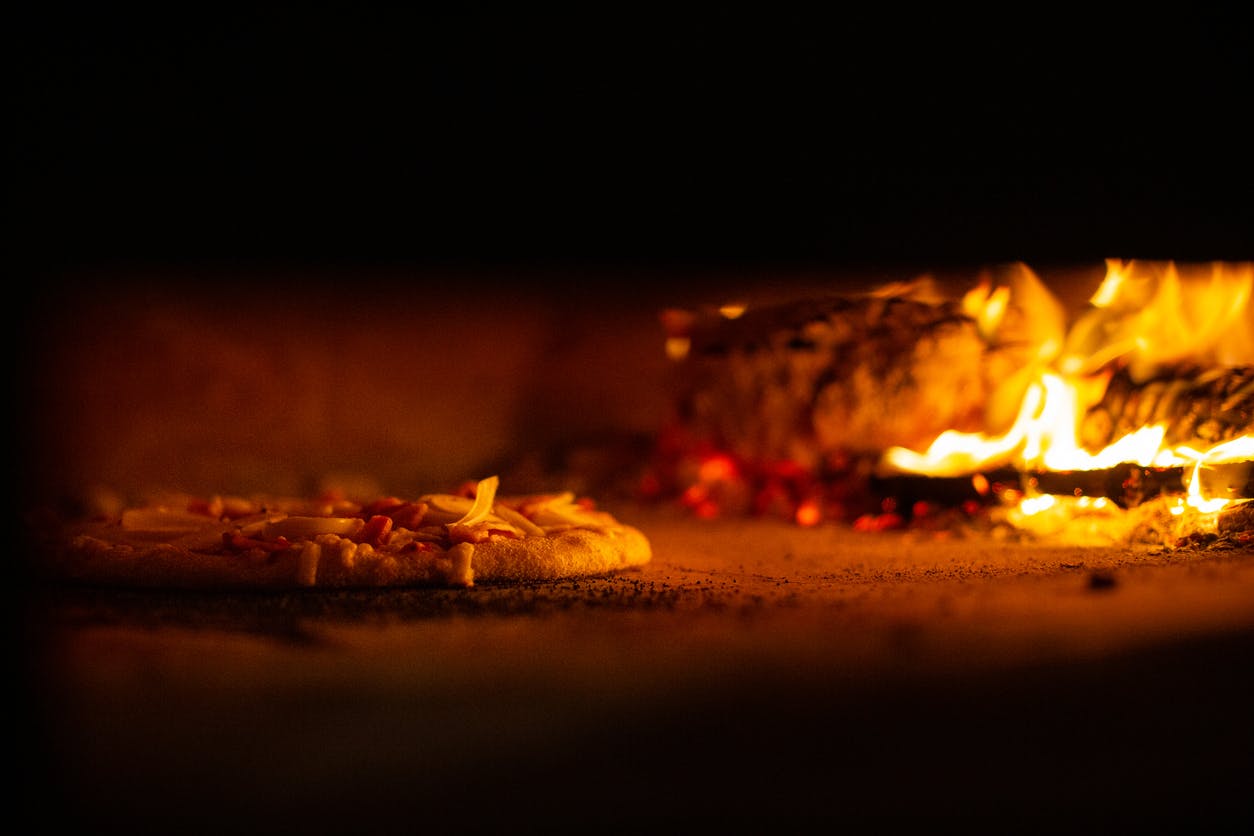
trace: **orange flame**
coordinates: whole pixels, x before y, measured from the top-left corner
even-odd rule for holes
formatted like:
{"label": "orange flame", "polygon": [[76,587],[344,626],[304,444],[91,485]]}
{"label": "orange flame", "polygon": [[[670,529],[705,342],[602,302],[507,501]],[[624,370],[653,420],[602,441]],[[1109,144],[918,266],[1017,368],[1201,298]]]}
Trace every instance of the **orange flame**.
{"label": "orange flame", "polygon": [[[1254,436],[1246,435],[1204,451],[1166,444],[1166,425],[1142,426],[1094,453],[1082,448],[1077,431],[1087,409],[1100,401],[1114,366],[1127,368],[1135,381],[1147,379],[1164,366],[1182,362],[1223,366],[1254,363],[1254,264],[1211,265],[1184,273],[1173,264],[1149,265],[1108,260],[1107,274],[1085,311],[1063,336],[1055,338],[1052,324],[1037,332],[1034,367],[1010,429],[1000,434],[944,432],[922,453],[899,447],[888,450],[883,460],[888,469],[937,476],[962,476],[1012,463],[1021,468],[1059,471],[1104,469],[1128,463],[1146,466],[1191,468],[1187,505],[1205,514],[1220,510],[1229,500],[1203,497],[1198,471],[1208,463],[1254,458]],[[964,308],[987,338],[994,339],[1017,298],[1020,309],[1054,311],[1042,297],[1043,286],[1023,267],[1010,284],[994,288],[987,277],[964,298]],[[1054,504],[1045,496],[1024,497],[1019,510],[1030,515]]]}
{"label": "orange flame", "polygon": [[1090,308],[1071,326],[1059,365],[1060,370],[1071,375],[1088,374],[1112,362],[1121,361],[1132,371],[1134,378],[1145,379],[1161,366],[1184,361],[1215,366],[1230,366],[1254,364],[1254,263],[1204,265],[1183,271],[1171,262],[1164,265],[1108,260],[1106,277],[1090,301]]}

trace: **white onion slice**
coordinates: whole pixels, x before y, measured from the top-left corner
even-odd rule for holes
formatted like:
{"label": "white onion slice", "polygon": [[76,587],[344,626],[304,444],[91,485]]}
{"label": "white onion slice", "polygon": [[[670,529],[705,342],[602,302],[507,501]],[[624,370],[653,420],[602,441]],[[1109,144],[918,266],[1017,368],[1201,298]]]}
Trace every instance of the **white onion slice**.
{"label": "white onion slice", "polygon": [[496,492],[499,486],[499,477],[494,475],[479,481],[477,485],[475,498],[471,507],[464,516],[449,525],[472,526],[487,519],[491,513],[494,505]]}
{"label": "white onion slice", "polygon": [[262,530],[263,539],[271,540],[281,536],[291,539],[306,539],[322,534],[332,534],[342,536],[351,536],[357,534],[365,524],[364,520],[354,517],[289,516],[281,520],[267,523]]}
{"label": "white onion slice", "polygon": [[544,530],[518,511],[501,503],[496,503],[492,513],[505,522],[529,536],[544,536]]}
{"label": "white onion slice", "polygon": [[121,525],[123,529],[131,531],[170,532],[191,532],[213,523],[214,519],[205,515],[186,511],[176,511],[161,507],[128,509],[122,512]]}

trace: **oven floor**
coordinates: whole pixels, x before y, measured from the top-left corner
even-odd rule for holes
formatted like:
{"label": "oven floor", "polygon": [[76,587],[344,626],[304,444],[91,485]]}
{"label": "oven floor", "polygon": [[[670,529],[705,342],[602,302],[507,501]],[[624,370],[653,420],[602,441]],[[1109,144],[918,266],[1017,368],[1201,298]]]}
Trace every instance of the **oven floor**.
{"label": "oven floor", "polygon": [[1179,817],[1195,826],[1250,812],[1254,742],[1254,551],[1055,546],[792,526],[764,520],[695,522],[666,511],[618,510],[650,535],[656,556],[646,568],[616,577],[509,588],[246,595],[165,594],[85,589],[33,589],[26,608],[28,781],[41,789],[33,808],[44,822],[132,832],[365,832],[437,826],[444,830],[750,825],[825,820],[893,827],[913,818],[1001,829],[1123,828]]}

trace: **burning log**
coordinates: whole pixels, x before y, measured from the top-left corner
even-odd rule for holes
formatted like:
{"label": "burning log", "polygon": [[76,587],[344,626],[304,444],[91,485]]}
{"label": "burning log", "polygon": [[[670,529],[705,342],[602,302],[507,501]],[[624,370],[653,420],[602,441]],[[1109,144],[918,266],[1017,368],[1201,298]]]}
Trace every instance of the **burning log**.
{"label": "burning log", "polygon": [[887,527],[940,506],[975,511],[982,506],[1058,496],[1080,497],[1077,507],[1132,509],[1158,496],[1189,496],[1188,506],[1208,515],[1224,503],[1254,497],[1250,474],[1254,437],[1254,346],[1244,328],[1254,271],[1217,271],[1198,297],[1187,297],[1174,270],[1143,275],[1114,263],[1087,313],[1069,329],[1054,299],[1025,267],[1012,271],[1009,285],[982,283],[958,301],[916,291],[927,286],[899,287],[871,294],[700,314],[669,312],[664,318],[677,383],[673,424],[663,437],[653,488],[671,487],[700,516],[776,510],[806,526],[820,519],[877,517]]}
{"label": "burning log", "polygon": [[[1039,471],[1025,475],[1025,483],[1029,490],[1040,493],[1108,498],[1121,507],[1132,507],[1159,495],[1181,495],[1186,493],[1193,468],[1184,466],[1166,467],[1145,467],[1134,464],[1124,464],[1116,467],[1098,470],[1057,472]],[[1207,497],[1231,500],[1254,498],[1254,462],[1243,461],[1205,465],[1198,472],[1200,492]]]}
{"label": "burning log", "polygon": [[[899,506],[910,507],[919,502],[956,507],[970,502],[985,503],[1005,499],[1008,494],[1048,494],[1107,499],[1121,508],[1131,508],[1158,496],[1186,494],[1193,467],[1148,467],[1127,463],[1115,467],[1085,471],[1039,471],[1022,472],[1008,467],[969,476],[937,477],[909,474],[871,477],[869,487],[880,500],[891,499]],[[1198,472],[1199,486],[1203,495],[1227,500],[1254,499],[1254,461],[1241,461],[1205,465]]]}
{"label": "burning log", "polygon": [[1221,512],[1217,522],[1217,531],[1221,535],[1254,533],[1254,502],[1243,502]]}
{"label": "burning log", "polygon": [[973,503],[981,505],[996,501],[1007,490],[1022,491],[1022,475],[1012,468],[1002,468],[988,473],[948,477],[930,476],[911,474],[874,475],[868,481],[868,487],[881,503],[887,499],[898,507],[911,508],[920,503],[941,507],[957,507]]}
{"label": "burning log", "polygon": [[1254,367],[1186,368],[1174,367],[1149,380],[1137,382],[1126,367],[1113,374],[1099,403],[1089,409],[1081,422],[1080,439],[1088,449],[1101,449],[1119,438],[1145,426],[1160,425],[1166,427],[1165,442],[1172,446],[1189,444],[1201,450],[1251,432],[1254,422]]}
{"label": "burning log", "polygon": [[992,350],[958,302],[901,294],[840,297],[751,309],[733,318],[724,313],[672,314],[667,322],[671,345],[679,344],[675,381],[675,422],[690,439],[752,462],[788,461],[817,473],[824,468],[849,469],[852,458],[876,459],[888,446],[922,446],[946,429],[976,430],[983,427],[986,407],[996,383],[1024,360],[1015,349]]}

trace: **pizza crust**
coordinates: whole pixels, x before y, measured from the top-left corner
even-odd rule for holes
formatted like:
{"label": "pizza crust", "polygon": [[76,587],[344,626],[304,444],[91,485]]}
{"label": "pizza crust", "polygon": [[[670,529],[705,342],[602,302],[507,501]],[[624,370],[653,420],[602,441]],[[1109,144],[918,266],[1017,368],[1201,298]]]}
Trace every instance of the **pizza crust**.
{"label": "pizza crust", "polygon": [[476,581],[495,582],[543,581],[573,577],[599,575],[642,566],[651,560],[651,547],[644,534],[636,528],[626,525],[603,532],[575,529],[547,538],[493,541],[475,546],[472,564]]}
{"label": "pizza crust", "polygon": [[[198,532],[179,534],[129,530],[115,520],[79,523],[66,528],[41,565],[51,579],[103,586],[200,590],[275,590],[309,588],[339,589],[415,586],[459,586],[546,581],[604,575],[645,565],[651,558],[651,547],[644,533],[600,511],[581,511],[566,502],[562,512],[583,523],[544,527],[528,524],[524,532],[496,533],[503,517],[495,516],[477,524],[491,529],[473,542],[454,539],[416,549],[358,542],[346,536],[320,534],[271,551],[260,549],[227,550],[204,545],[217,540],[225,523],[206,517],[207,537]],[[497,504],[496,511],[517,522],[518,514]],[[459,526],[444,526],[450,532]]]}
{"label": "pizza crust", "polygon": [[459,566],[455,555],[418,553],[400,556],[383,553],[357,558],[346,566],[341,554],[322,547],[314,568],[304,550],[291,550],[258,559],[241,555],[203,553],[167,544],[139,545],[112,542],[87,534],[79,535],[50,557],[45,566],[51,578],[95,585],[143,588],[220,590],[426,586],[469,586],[478,584],[534,582],[603,575],[642,566],[651,560],[651,547],[645,535],[635,527],[625,526],[612,531],[569,530],[548,538],[502,539],[469,545],[469,573]]}

